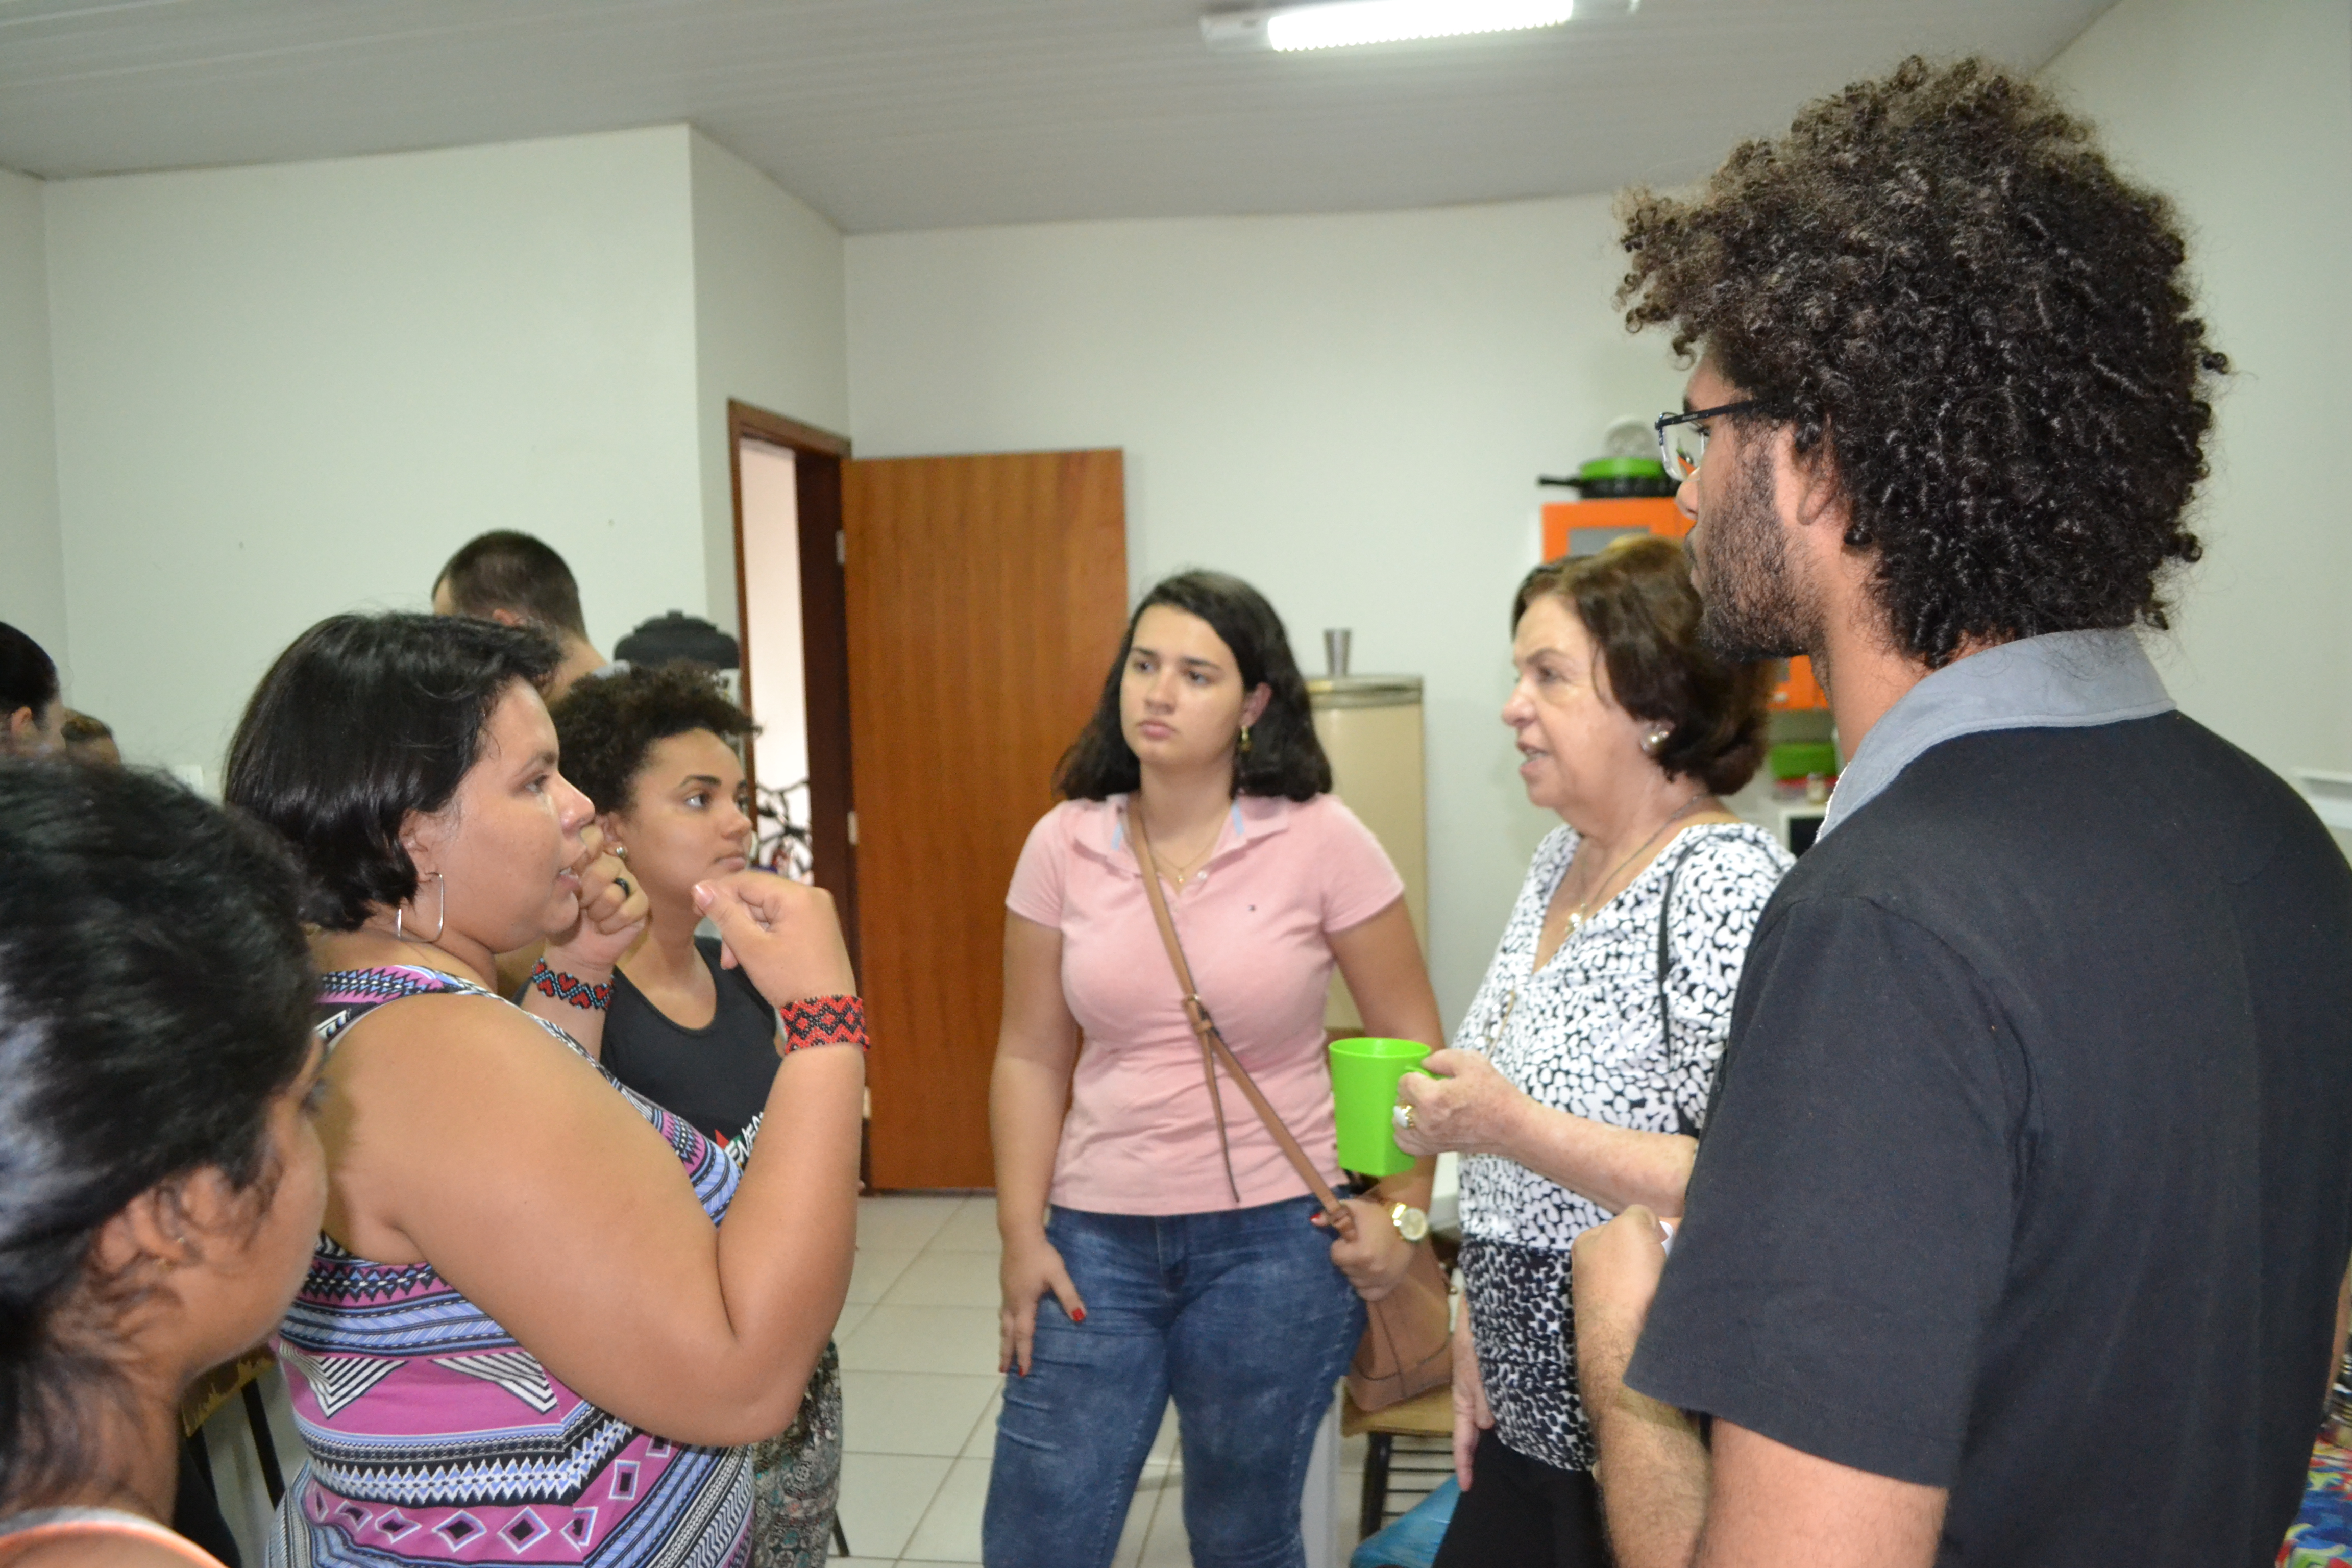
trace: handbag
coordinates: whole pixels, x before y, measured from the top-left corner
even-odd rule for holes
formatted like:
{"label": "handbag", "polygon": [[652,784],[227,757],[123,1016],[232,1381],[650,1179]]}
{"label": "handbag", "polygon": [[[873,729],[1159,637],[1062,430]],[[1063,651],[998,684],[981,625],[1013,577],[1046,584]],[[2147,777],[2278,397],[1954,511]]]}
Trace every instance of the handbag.
{"label": "handbag", "polygon": [[[1660,1021],[1662,1048],[1671,1055],[1673,1025],[1668,996],[1668,982],[1671,961],[1669,917],[1675,879],[1690,851],[1686,847],[1669,868],[1662,889],[1658,921],[1655,981]],[[1696,1139],[1700,1136],[1701,1125],[1692,1120],[1686,1110],[1676,1105],[1676,1133]],[[1713,1093],[1711,1089],[1709,1099],[1711,1110]],[[1717,1084],[1721,1082],[1718,1071]]]}
{"label": "handbag", "polygon": [[[1359,1409],[1369,1412],[1385,1408],[1451,1382],[1452,1360],[1448,1281],[1427,1241],[1411,1244],[1412,1261],[1402,1280],[1382,1300],[1367,1302],[1368,1323],[1347,1375],[1347,1389]],[[1126,815],[1129,840],[1158,927],[1183,996],[1184,1012],[1202,1049],[1203,1069],[1229,1184],[1236,1205],[1240,1203],[1217,1082],[1219,1066],[1233,1078],[1290,1163],[1316,1197],[1335,1233],[1354,1239],[1355,1215],[1345,1207],[1225,1042],[1195,987],[1152,858],[1139,802]]]}

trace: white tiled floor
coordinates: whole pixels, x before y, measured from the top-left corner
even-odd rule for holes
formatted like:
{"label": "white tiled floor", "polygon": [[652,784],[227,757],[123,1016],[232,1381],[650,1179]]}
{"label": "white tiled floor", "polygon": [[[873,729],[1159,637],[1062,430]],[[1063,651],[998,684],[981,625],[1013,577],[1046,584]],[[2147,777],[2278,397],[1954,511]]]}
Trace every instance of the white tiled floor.
{"label": "white tiled floor", "polygon": [[[982,1196],[882,1196],[860,1200],[859,1247],[845,1310],[836,1332],[844,1369],[845,1453],[841,1519],[855,1556],[834,1561],[845,1565],[977,1563],[997,1408],[997,1238],[993,1198]],[[1181,1518],[1181,1471],[1172,1410],[1145,1465],[1116,1560],[1118,1568],[1180,1568],[1190,1562]],[[1342,1517],[1352,1520],[1361,1466],[1360,1438],[1342,1450]]]}

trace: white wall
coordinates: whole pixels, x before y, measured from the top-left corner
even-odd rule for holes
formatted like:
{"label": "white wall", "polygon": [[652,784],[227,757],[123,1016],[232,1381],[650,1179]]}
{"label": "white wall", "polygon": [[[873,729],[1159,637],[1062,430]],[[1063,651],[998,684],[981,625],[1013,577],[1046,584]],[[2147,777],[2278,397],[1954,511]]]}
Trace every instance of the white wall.
{"label": "white wall", "polygon": [[463,540],[493,526],[530,530],[564,553],[580,579],[591,633],[607,645],[637,620],[672,606],[704,611],[688,131],[679,127],[418,154],[57,183],[46,188],[59,501],[79,703],[111,721],[132,760],[216,765],[241,706],[266,664],[297,632],[324,615],[358,606],[424,607],[437,567]]}
{"label": "white wall", "polygon": [[2273,767],[2352,768],[2352,517],[2337,459],[2348,438],[2343,375],[2352,351],[2352,8],[2340,0],[2273,0],[2217,5],[2210,0],[2121,0],[2047,68],[2046,76],[2096,123],[2117,163],[2174,198],[2191,229],[2191,258],[2207,321],[2236,370],[2220,401],[2213,467],[2199,520],[2208,558],[2185,580],[2174,645],[2161,661],[2182,708]]}
{"label": "white wall", "polygon": [[701,508],[708,600],[712,618],[731,628],[736,619],[732,512],[725,405],[730,398],[841,435],[849,428],[842,237],[824,218],[730,153],[696,132],[690,135]]}
{"label": "white wall", "polygon": [[[747,439],[741,446],[740,465],[744,525],[743,577],[751,628],[745,640],[752,716],[762,726],[754,749],[757,781],[765,788],[780,790],[808,778],[809,767],[795,459],[793,452]],[[793,801],[805,826],[805,791]]]}
{"label": "white wall", "polygon": [[859,457],[1111,446],[1127,449],[1129,568],[1137,589],[1185,564],[1230,569],[1256,584],[1282,613],[1307,672],[1320,672],[1322,627],[1352,626],[1357,673],[1418,672],[1427,681],[1432,968],[1449,1022],[1461,1013],[1489,958],[1534,842],[1552,819],[1526,806],[1498,710],[1509,686],[1507,603],[1537,552],[1535,479],[1593,456],[1609,419],[1679,405],[1681,379],[1659,338],[1626,336],[1608,299],[1622,268],[1604,198],[1580,198],[1379,215],[1076,224],[857,237],[847,241],[852,432]]}
{"label": "white wall", "polygon": [[65,586],[56,488],[47,280],[42,186],[37,180],[0,170],[0,620],[15,626],[40,643],[70,680]]}

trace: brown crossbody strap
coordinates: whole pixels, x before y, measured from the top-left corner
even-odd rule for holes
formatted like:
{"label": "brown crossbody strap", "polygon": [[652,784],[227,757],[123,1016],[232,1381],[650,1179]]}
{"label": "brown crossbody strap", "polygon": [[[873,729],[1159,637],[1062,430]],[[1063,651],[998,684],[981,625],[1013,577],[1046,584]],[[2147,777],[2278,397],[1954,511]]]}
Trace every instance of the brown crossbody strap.
{"label": "brown crossbody strap", "polygon": [[1151,854],[1139,795],[1129,795],[1125,819],[1129,838],[1160,935],[1181,991],[1185,1013],[1202,1050],[1203,1068],[1229,1182],[1236,1205],[1241,1200],[1232,1170],[1222,1103],[1215,1079],[1215,1066],[1222,1065],[1236,1082],[1279,1147],[1321,1205],[1330,1222],[1341,1235],[1354,1236],[1353,1218],[1224,1041],[1196,987],[1180,942]]}

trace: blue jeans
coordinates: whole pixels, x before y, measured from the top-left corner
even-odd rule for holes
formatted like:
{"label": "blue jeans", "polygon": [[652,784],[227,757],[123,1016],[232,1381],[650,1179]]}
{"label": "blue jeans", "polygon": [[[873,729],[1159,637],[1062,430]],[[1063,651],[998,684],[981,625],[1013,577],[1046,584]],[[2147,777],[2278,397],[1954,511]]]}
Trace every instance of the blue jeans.
{"label": "blue jeans", "polygon": [[1087,1310],[1085,1324],[1074,1324],[1049,1292],[1039,1300],[1030,1373],[1008,1375],[983,1523],[983,1562],[992,1568],[1102,1568],[1112,1562],[1136,1482],[1171,1394],[1177,1408],[1182,1447],[1184,1520],[1195,1568],[1304,1568],[1299,1501],[1316,1431],[1365,1326],[1365,1308],[1330,1259],[1331,1234],[1309,1223],[1316,1203],[1305,1198],[1244,1209],[1160,1217],[1106,1215],[1054,1207],[1046,1227]]}

